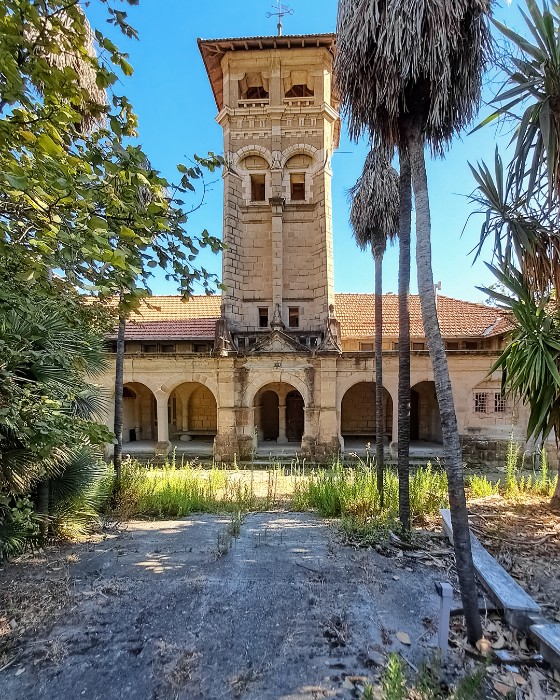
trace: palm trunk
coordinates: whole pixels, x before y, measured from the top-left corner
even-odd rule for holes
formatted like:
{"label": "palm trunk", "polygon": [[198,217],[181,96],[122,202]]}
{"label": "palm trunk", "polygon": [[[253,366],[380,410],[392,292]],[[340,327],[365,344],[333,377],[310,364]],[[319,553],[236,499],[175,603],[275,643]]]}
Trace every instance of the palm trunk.
{"label": "palm trunk", "polygon": [[399,519],[403,529],[408,532],[411,526],[410,509],[409,474],[410,425],[410,403],[411,399],[410,376],[410,320],[409,311],[411,218],[412,202],[410,164],[408,154],[400,152],[400,175],[399,184],[400,206],[399,241],[399,277],[398,284],[399,306],[399,335],[398,432]]}
{"label": "palm trunk", "polygon": [[115,381],[114,420],[114,430],[116,442],[114,448],[114,467],[117,490],[120,482],[122,462],[123,426],[123,395],[124,373],[124,362],[125,340],[126,318],[122,311],[119,315],[119,321],[117,343]]}
{"label": "palm trunk", "polygon": [[39,527],[41,539],[46,540],[48,534],[49,524],[50,494],[50,487],[48,478],[38,483],[37,490],[37,501],[36,510],[41,519]]}
{"label": "palm trunk", "polygon": [[424,145],[420,129],[413,127],[408,130],[408,140],[412,182],[415,200],[417,245],[416,252],[418,286],[421,304],[424,329],[428,342],[441,418],[446,471],[448,479],[448,486],[456,564],[468,638],[471,643],[476,643],[482,636],[482,631],[477,598],[477,588],[472,557],[470,535],[464,486],[461,448],[446,355],[438,321],[431,258],[431,227],[428,188],[424,156]]}
{"label": "palm trunk", "polygon": [[384,447],[383,443],[384,431],[383,388],[382,355],[383,318],[382,311],[382,269],[383,255],[379,253],[374,253],[375,268],[375,369],[376,425],[376,457],[377,487],[380,498],[380,506],[384,507]]}

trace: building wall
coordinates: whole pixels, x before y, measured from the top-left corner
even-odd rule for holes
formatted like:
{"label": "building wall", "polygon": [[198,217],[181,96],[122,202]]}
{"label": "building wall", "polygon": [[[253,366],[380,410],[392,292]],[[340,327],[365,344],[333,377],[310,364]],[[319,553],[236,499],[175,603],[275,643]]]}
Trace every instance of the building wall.
{"label": "building wall", "polygon": [[[336,355],[285,352],[222,358],[186,355],[160,356],[125,356],[125,383],[138,390],[140,408],[137,414],[125,399],[125,434],[140,421],[141,433],[137,439],[153,439],[165,444],[169,439],[168,402],[171,395],[180,396],[177,412],[181,416],[181,401],[188,400],[188,428],[216,432],[215,455],[217,459],[243,458],[251,456],[259,422],[259,397],[265,387],[277,392],[280,405],[285,405],[286,395],[294,389],[301,394],[304,404],[304,432],[301,451],[319,459],[345,448],[341,433],[358,429],[364,424],[374,432],[374,359],[363,353]],[[489,444],[505,445],[512,434],[522,445],[527,417],[526,410],[509,402],[504,412],[476,412],[475,394],[485,391],[492,394],[499,385],[497,376],[488,377],[488,370],[497,356],[486,352],[452,353],[448,359],[459,429],[465,445],[465,456],[472,464],[488,459]],[[398,358],[393,351],[384,355],[384,389],[387,393],[387,433],[397,436]],[[418,352],[411,356],[411,383],[412,387],[434,380],[428,353]],[[423,438],[437,441],[441,439],[434,426],[434,411],[438,407],[424,398],[420,403],[420,419],[425,428]],[[110,370],[100,380],[108,399],[108,406],[112,406],[114,373]],[[351,400],[355,412],[341,424],[344,398]],[[110,409],[105,421],[112,428],[113,417]],[[157,435],[153,426],[157,418]],[[186,385],[191,388],[183,394]]]}

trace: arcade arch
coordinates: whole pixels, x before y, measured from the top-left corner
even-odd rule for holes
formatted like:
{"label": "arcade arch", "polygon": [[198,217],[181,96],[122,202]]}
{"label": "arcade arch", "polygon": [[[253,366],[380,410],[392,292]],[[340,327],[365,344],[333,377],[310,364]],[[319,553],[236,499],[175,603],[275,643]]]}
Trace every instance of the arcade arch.
{"label": "arcade arch", "polygon": [[[373,441],[376,435],[376,412],[375,408],[376,396],[376,384],[372,382],[358,382],[347,389],[342,398],[340,414],[340,433],[344,439],[351,438],[369,438]],[[390,442],[392,438],[393,412],[393,404],[392,397],[384,386],[383,389],[384,415],[384,438]]]}
{"label": "arcade arch", "polygon": [[145,385],[138,382],[126,382],[123,387],[123,444],[132,442],[148,440],[152,441],[157,440],[157,408],[155,394]]}
{"label": "arcade arch", "polygon": [[187,441],[194,436],[198,439],[211,439],[217,434],[217,405],[215,397],[211,390],[203,384],[196,382],[185,382],[174,388],[168,399],[168,412],[169,434],[170,440],[180,440]]}
{"label": "arcade arch", "polygon": [[423,381],[414,385],[411,390],[410,440],[414,441],[433,442],[442,444],[442,433],[441,420],[434,381]]}
{"label": "arcade arch", "polygon": [[305,407],[304,400],[300,392],[293,385],[278,382],[267,384],[258,390],[254,398],[254,418],[258,442],[275,442],[279,444],[284,444],[290,442],[301,443],[305,428]]}

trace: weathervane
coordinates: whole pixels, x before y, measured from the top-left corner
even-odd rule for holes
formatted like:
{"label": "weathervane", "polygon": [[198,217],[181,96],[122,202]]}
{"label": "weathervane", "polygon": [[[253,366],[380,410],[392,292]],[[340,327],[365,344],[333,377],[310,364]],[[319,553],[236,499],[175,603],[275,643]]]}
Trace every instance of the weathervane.
{"label": "weathervane", "polygon": [[278,0],[277,7],[273,5],[276,11],[267,13],[268,18],[275,16],[277,16],[279,20],[277,26],[279,36],[282,36],[283,23],[282,21],[284,16],[289,15],[293,15],[294,10],[281,2],[281,0]]}

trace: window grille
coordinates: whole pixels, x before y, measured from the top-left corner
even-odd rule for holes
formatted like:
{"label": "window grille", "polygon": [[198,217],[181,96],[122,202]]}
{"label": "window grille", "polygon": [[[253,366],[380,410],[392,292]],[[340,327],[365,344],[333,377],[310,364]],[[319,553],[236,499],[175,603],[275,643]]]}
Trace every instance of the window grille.
{"label": "window grille", "polygon": [[474,396],[474,411],[477,413],[487,413],[487,401],[488,395],[484,392],[476,392]]}

